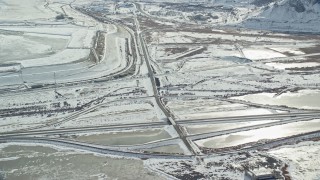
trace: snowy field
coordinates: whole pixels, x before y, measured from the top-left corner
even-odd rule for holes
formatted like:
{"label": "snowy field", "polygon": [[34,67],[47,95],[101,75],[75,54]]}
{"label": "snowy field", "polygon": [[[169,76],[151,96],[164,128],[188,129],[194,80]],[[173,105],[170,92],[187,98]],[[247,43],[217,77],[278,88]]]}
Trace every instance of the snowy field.
{"label": "snowy field", "polygon": [[[97,154],[93,154],[88,152],[84,152],[73,149],[46,145],[48,146],[43,147],[36,144],[25,144],[21,146],[21,144],[8,144],[1,147],[0,160],[1,176],[10,179],[28,178],[35,179],[56,179],[54,178],[63,179],[101,179],[110,178],[114,179],[118,178],[127,179],[151,179],[160,180],[165,179],[146,169],[144,167],[143,161],[136,159],[125,159],[117,157],[107,157]],[[27,162],[28,164],[28,169],[24,168]],[[123,172],[119,174],[120,168]]]}
{"label": "snowy field", "polygon": [[174,114],[177,120],[199,119],[214,118],[222,117],[243,116],[250,115],[269,114],[278,113],[278,111],[273,110],[269,109],[257,108],[251,107],[243,104],[231,103],[223,101],[208,99],[202,99],[192,100],[184,99],[186,100],[176,99],[171,99],[166,105]]}
{"label": "snowy field", "polygon": [[320,4],[316,1],[284,0],[280,2],[253,0],[240,1],[218,0],[213,1],[195,0],[154,1],[148,0],[133,2],[95,0],[27,0],[23,2],[16,0],[0,0],[0,138],[2,143],[0,147],[0,179],[177,179],[222,179],[231,180],[244,179],[246,168],[258,173],[274,173],[294,179],[319,179],[318,156],[320,124],[319,117],[320,55],[319,50],[320,38],[317,28]]}
{"label": "snowy field", "polygon": [[0,16],[0,20],[1,22],[6,21],[13,21],[34,20],[46,20],[55,18],[57,14],[45,7],[46,1],[44,0],[28,0],[23,2],[25,3],[21,3],[21,1],[17,0],[1,0],[0,3],[1,7]]}
{"label": "snowy field", "polygon": [[317,141],[318,142],[314,142],[310,141],[312,142],[304,142],[294,145],[290,145],[282,147],[277,148],[269,151],[269,154],[284,161],[288,166],[287,170],[290,174],[290,177],[294,179],[318,179],[320,178],[320,174],[319,163],[317,160],[319,159],[319,147],[320,143]]}
{"label": "snowy field", "polygon": [[156,105],[151,102],[147,100],[144,102],[140,100],[135,100],[131,101],[130,100],[126,101],[122,101],[113,103],[108,103],[99,107],[99,108],[93,110],[71,121],[61,124],[61,127],[68,127],[91,126],[103,125],[126,124],[143,123],[148,122],[157,122],[162,121],[162,114],[158,113],[157,115],[158,111],[152,107]]}
{"label": "snowy field", "polygon": [[[85,29],[76,30],[76,27],[62,28],[57,27],[55,28],[48,28],[1,28],[5,33],[10,35],[2,35],[0,42],[6,48],[1,48],[1,52],[2,62],[13,63],[20,63],[24,67],[43,66],[69,63],[82,60],[87,60],[90,52],[88,49],[92,47],[95,34],[96,32]],[[18,44],[18,52],[16,50]]]}
{"label": "snowy field", "polygon": [[39,37],[38,34],[33,33],[33,34],[29,33],[17,34],[19,33],[14,34],[6,33],[0,33],[0,43],[1,47],[2,47],[0,51],[1,63],[7,63],[11,61],[20,60],[21,61],[44,56],[49,56],[64,49],[70,37],[64,36],[54,35],[50,35]]}

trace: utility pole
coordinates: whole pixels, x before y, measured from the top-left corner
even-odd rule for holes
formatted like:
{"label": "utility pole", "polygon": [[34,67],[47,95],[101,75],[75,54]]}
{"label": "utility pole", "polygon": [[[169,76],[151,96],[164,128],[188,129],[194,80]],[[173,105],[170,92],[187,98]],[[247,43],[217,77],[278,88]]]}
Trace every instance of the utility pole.
{"label": "utility pole", "polygon": [[57,89],[56,76],[56,72],[54,72],[54,79],[55,89],[55,93],[57,93]]}
{"label": "utility pole", "polygon": [[23,86],[25,82],[22,75],[22,70],[23,66],[20,64],[19,76],[22,82],[22,84]]}

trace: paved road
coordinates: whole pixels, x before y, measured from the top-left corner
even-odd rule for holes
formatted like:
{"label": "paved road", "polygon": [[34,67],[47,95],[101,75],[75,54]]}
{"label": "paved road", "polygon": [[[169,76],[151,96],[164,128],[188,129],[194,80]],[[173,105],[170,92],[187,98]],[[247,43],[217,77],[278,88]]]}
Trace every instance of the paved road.
{"label": "paved road", "polygon": [[[150,80],[152,85],[154,97],[159,107],[168,118],[168,123],[173,126],[179,135],[179,137],[193,155],[197,155],[197,153],[192,146],[190,139],[195,140],[206,138],[223,134],[227,134],[242,131],[277,125],[287,123],[312,119],[320,116],[320,112],[303,112],[283,114],[258,115],[250,116],[242,116],[218,118],[204,119],[184,120],[176,121],[172,119],[170,113],[162,103],[161,98],[159,95],[155,80],[155,76],[150,63],[150,57],[143,36],[143,32],[141,33],[138,20],[135,19],[137,27],[136,32],[133,33],[137,41],[136,47],[140,48],[147,66]],[[120,129],[129,128],[152,127],[156,127],[166,125],[166,122],[156,122],[154,123],[146,123],[128,124],[118,125],[102,126],[78,128],[59,129],[23,132],[5,133],[0,134],[0,142],[32,142],[49,144],[60,145],[105,154],[126,155],[143,158],[155,157],[166,158],[187,158],[192,156],[187,156],[157,155],[138,153],[118,151],[104,148],[89,144],[70,141],[57,139],[39,138],[34,138],[30,137],[26,139],[19,136],[25,136],[48,135],[83,132]],[[215,123],[220,122],[218,123],[225,122],[254,121],[267,119],[271,119],[274,118],[291,118],[265,124],[233,129],[225,131],[210,133],[203,133],[195,135],[186,135],[186,133],[180,129],[179,124]],[[80,114],[76,114],[70,118],[72,119]],[[121,25],[126,29],[129,29],[125,25]],[[85,113],[87,110],[79,113]],[[168,139],[172,141],[176,139]]]}
{"label": "paved road", "polygon": [[[279,110],[283,111],[296,112],[306,111],[304,110],[298,109],[296,108],[283,106],[271,105],[254,103],[247,101],[234,99],[217,97],[213,96],[207,96],[189,95],[180,95],[178,96],[166,96],[165,98],[188,98],[211,99],[216,99],[214,100],[229,102],[233,104],[237,103],[238,104],[244,104],[253,107],[259,107],[269,109]],[[320,112],[320,110],[314,110],[319,112]],[[307,111],[311,111],[313,110],[309,110]],[[231,77],[233,76],[228,76]]]}
{"label": "paved road", "polygon": [[[90,62],[86,60],[79,62],[64,64],[53,65],[49,66],[31,67],[22,67],[21,70],[13,73],[0,73],[0,89],[4,89],[13,87],[14,90],[19,86],[25,82],[30,86],[35,85],[51,86],[56,83],[65,85],[68,84],[83,83],[97,81],[106,81],[110,79],[115,76],[126,74],[133,66],[136,61],[136,57],[133,55],[133,59],[129,58],[130,60],[126,67],[121,68],[116,71],[112,71],[108,69],[106,65],[102,63],[96,63]],[[89,17],[88,15],[73,9],[77,12]],[[118,32],[116,36],[125,36]],[[100,23],[105,23],[96,19],[95,20]],[[56,73],[55,78],[53,77]]]}
{"label": "paved road", "polygon": [[44,138],[25,138],[19,137],[21,138],[0,138],[0,143],[27,143],[46,144],[53,145],[71,148],[102,154],[110,155],[114,155],[122,157],[130,157],[146,159],[147,158],[171,159],[189,159],[193,158],[192,156],[188,155],[174,155],[162,154],[142,153],[134,152],[111,149],[107,147],[96,145],[79,142],[67,140],[58,139]]}
{"label": "paved road", "polygon": [[[314,119],[320,117],[320,112],[299,112],[295,113],[281,113],[277,114],[257,115],[243,116],[223,117],[219,118],[199,119],[193,119],[174,121],[177,124],[183,125],[206,124],[204,123],[212,124],[229,123],[257,121],[270,120],[275,120],[275,122],[285,122],[288,120],[293,119]],[[123,124],[115,125],[99,126],[95,126],[75,128],[63,128],[59,129],[39,130],[19,131],[0,133],[0,137],[3,136],[12,136],[33,135],[56,134],[69,133],[82,132],[95,131],[115,129],[131,128],[148,127],[155,127],[167,125],[167,122],[153,122],[149,123],[143,123]],[[281,117],[282,120],[278,121]]]}
{"label": "paved road", "polygon": [[[137,29],[136,29],[138,33],[137,32],[138,38],[138,46],[142,47],[143,56],[145,60],[147,66],[150,79],[152,84],[153,90],[154,95],[157,103],[160,108],[168,118],[168,123],[173,126],[176,131],[181,139],[184,143],[190,152],[194,155],[198,154],[197,153],[192,146],[190,141],[186,138],[186,134],[182,131],[181,132],[180,126],[175,123],[167,109],[166,109],[162,103],[158,93],[157,87],[156,85],[154,73],[150,64],[150,58],[147,47],[145,44],[144,38],[143,37],[143,33],[140,33],[141,31],[139,27],[139,23],[136,17],[135,19],[136,25]],[[136,9],[139,10],[139,8]]]}
{"label": "paved road", "polygon": [[25,136],[29,136],[46,135],[50,135],[69,134],[85,132],[104,131],[106,131],[115,130],[133,128],[155,127],[161,127],[165,125],[167,125],[167,123],[163,122],[154,122],[150,123],[143,123],[125,124],[115,125],[95,126],[86,127],[72,128],[51,129],[46,130],[42,130],[22,131],[8,132],[4,133],[0,133],[0,137],[6,137]]}
{"label": "paved road", "polygon": [[[133,31],[135,37],[133,41],[137,43],[136,46],[142,53],[146,64],[148,69],[148,75],[151,81],[154,96],[157,104],[160,109],[161,109],[168,119],[168,121],[169,125],[173,125],[174,129],[175,129],[186,146],[192,154],[196,154],[196,153],[189,141],[186,138],[186,134],[184,134],[183,130],[182,132],[179,126],[175,124],[170,114],[167,109],[163,105],[159,96],[155,80],[154,74],[152,68],[150,64],[150,59],[148,51],[141,33],[140,26],[138,21],[136,17],[135,19],[136,27],[136,31]],[[107,20],[110,22],[118,25],[123,27],[128,30],[127,31],[131,32],[131,29],[126,26],[127,25],[120,24],[111,20]]]}

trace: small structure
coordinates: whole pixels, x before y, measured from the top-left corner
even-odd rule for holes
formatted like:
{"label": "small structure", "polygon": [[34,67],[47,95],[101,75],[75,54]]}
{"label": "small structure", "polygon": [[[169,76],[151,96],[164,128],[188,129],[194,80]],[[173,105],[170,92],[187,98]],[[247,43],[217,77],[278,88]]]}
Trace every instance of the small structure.
{"label": "small structure", "polygon": [[280,174],[279,172],[275,171],[275,170],[270,173],[264,173],[254,172],[247,169],[245,172],[244,176],[244,180],[284,180],[284,179]]}

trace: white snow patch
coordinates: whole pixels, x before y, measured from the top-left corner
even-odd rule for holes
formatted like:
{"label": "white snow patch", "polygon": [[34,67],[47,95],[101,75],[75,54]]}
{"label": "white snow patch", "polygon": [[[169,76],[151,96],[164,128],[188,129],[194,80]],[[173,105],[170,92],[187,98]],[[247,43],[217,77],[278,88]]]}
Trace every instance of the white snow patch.
{"label": "white snow patch", "polygon": [[277,69],[286,70],[284,69],[296,68],[311,67],[315,67],[320,66],[320,64],[315,62],[306,62],[304,63],[266,63],[266,65],[273,67]]}
{"label": "white snow patch", "polygon": [[286,57],[285,55],[275,51],[267,49],[244,49],[242,50],[246,58],[253,60],[266,59],[276,58],[281,57]]}
{"label": "white snow patch", "polygon": [[289,165],[288,169],[290,177],[293,179],[320,179],[320,142],[303,142],[298,144],[285,146],[269,151],[269,155],[270,154],[284,161]]}
{"label": "white snow patch", "polygon": [[40,58],[36,59],[32,59],[23,61],[21,61],[22,66],[25,67],[44,66],[49,65],[64,64],[73,62],[87,59],[90,53],[90,50],[88,49],[66,49],[61,52],[48,57]]}
{"label": "white snow patch", "polygon": [[84,29],[80,29],[71,35],[72,38],[68,46],[68,48],[91,48],[93,45],[93,39],[95,35],[95,31],[91,30]]}

